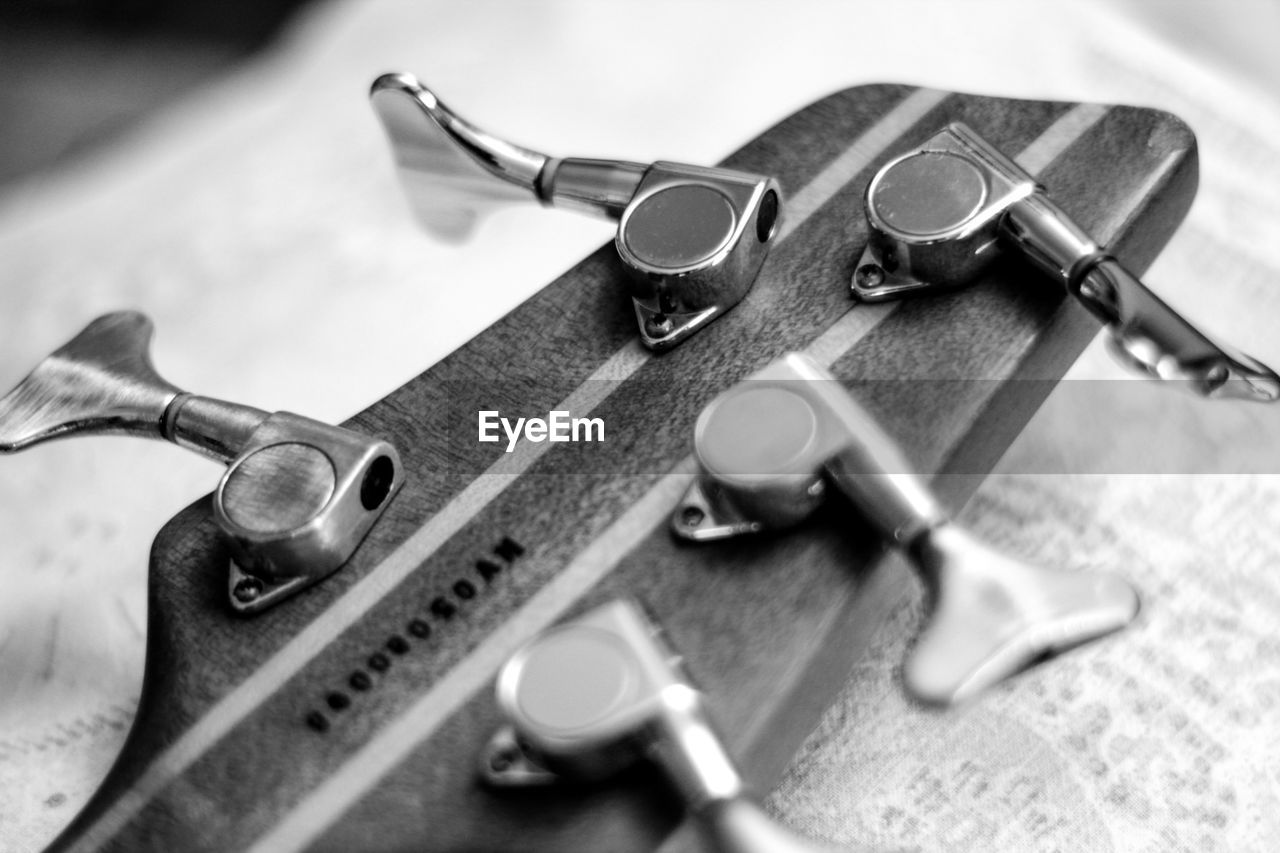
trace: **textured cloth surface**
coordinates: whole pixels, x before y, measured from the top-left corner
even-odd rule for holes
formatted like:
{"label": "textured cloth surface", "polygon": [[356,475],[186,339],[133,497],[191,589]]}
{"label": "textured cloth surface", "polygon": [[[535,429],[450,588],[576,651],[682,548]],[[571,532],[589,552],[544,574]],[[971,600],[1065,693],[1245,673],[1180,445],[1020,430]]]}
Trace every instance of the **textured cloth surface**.
{"label": "textured cloth surface", "polygon": [[987,483],[965,512],[965,521],[1011,552],[1068,567],[1105,566],[1122,569],[1145,593],[1145,611],[1127,634],[1036,669],[965,708],[944,715],[911,706],[903,696],[895,667],[919,615],[912,607],[895,612],[880,641],[792,766],[769,803],[778,814],[815,837],[927,850],[1160,851],[1168,850],[1269,851],[1280,837],[1280,783],[1274,764],[1280,745],[1275,711],[1280,685],[1280,614],[1274,568],[1280,542],[1274,525],[1258,526],[1259,517],[1280,517],[1280,491],[1273,477],[1064,477],[998,476]]}
{"label": "textured cloth surface", "polygon": [[[1173,303],[1259,359],[1280,363],[1280,240],[1280,66],[1262,34],[1278,31],[1272,2],[1169,3],[857,2],[392,2],[322,5],[272,53],[160,115],[86,162],[16,187],[0,203],[0,385],[12,386],[38,358],[101,311],[136,306],[157,320],[156,363],[166,377],[199,393],[338,421],[424,369],[610,236],[609,224],[531,207],[494,216],[465,247],[438,244],[416,231],[400,195],[364,92],[378,72],[413,70],[480,125],[556,154],[713,162],[788,112],[838,88],[887,80],[1008,96],[1142,104],[1172,110],[1189,122],[1201,140],[1202,185],[1190,218],[1146,278]],[[900,611],[768,803],[778,815],[816,837],[938,850],[1274,850],[1279,844],[1280,585],[1275,437],[1277,416],[1261,409],[1226,416],[1180,395],[1126,395],[1082,382],[1055,394],[963,517],[1003,548],[1055,564],[1123,569],[1147,592],[1142,622],[1124,637],[1036,671],[953,715],[926,714],[903,700],[894,670],[918,611]],[[39,850],[84,803],[119,750],[136,706],[144,651],[146,554],[151,537],[170,515],[214,486],[216,467],[160,444],[104,439],[59,443],[0,461],[0,563],[7,577],[0,626],[0,849]],[[1123,375],[1096,344],[1071,374],[1079,380]]]}

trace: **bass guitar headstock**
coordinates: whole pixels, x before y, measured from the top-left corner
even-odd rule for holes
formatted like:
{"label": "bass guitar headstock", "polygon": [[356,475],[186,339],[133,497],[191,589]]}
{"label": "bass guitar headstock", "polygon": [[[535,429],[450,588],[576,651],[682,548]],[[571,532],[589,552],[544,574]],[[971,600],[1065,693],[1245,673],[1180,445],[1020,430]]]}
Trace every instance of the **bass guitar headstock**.
{"label": "bass guitar headstock", "polygon": [[[959,508],[1099,327],[1065,289],[1011,256],[985,267],[970,286],[925,298],[871,305],[851,299],[849,289],[871,236],[863,205],[876,171],[957,121],[974,130],[1052,192],[1060,207],[1131,270],[1143,271],[1173,233],[1192,200],[1197,177],[1194,137],[1178,119],[1150,109],[996,99],[888,84],[838,92],[789,116],[729,157],[720,168],[775,181],[783,206],[751,285],[709,325],[658,355],[637,337],[636,279],[613,246],[603,247],[459,349],[343,426],[397,447],[404,484],[341,569],[257,616],[228,607],[226,570],[234,550],[204,499],[180,513],[157,537],[152,558],[146,680],[139,713],[125,750],[97,796],[55,844],[55,849],[575,851],[700,849],[680,828],[685,805],[644,765],[592,784],[501,787],[484,782],[480,761],[507,720],[494,697],[494,681],[505,662],[544,631],[620,597],[641,603],[679,655],[748,787],[768,791],[844,681],[893,602],[918,593],[884,547],[886,530],[832,498],[791,529],[720,542],[690,543],[672,533],[672,519],[702,471],[693,442],[698,417],[718,395],[792,351],[830,373],[897,445],[911,473],[933,493],[940,512]],[[591,440],[551,440],[561,417],[571,435],[575,420],[600,422]]]}

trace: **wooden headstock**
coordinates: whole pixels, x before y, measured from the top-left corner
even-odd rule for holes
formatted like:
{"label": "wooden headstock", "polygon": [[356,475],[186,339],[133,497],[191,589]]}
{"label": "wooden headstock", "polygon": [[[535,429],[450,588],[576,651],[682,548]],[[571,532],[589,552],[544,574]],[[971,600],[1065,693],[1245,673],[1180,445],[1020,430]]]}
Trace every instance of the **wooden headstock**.
{"label": "wooden headstock", "polygon": [[[951,121],[964,121],[1044,180],[1074,219],[1108,242],[1132,269],[1145,269],[1185,215],[1196,186],[1195,139],[1176,118],[1152,110],[996,99],[881,84],[836,93],[785,119],[727,159],[726,166],[776,177],[786,199],[780,234],[751,292],[712,327],[661,356],[640,347],[612,249],[601,249],[432,368],[355,417],[349,426],[393,441],[401,452],[407,483],[347,567],[257,618],[238,617],[226,605],[227,552],[204,500],[184,511],[159,533],[152,556],[147,668],[141,707],[125,750],[97,796],[54,845],[54,849],[569,851],[654,850],[669,840],[681,816],[678,806],[642,771],[598,787],[498,792],[479,784],[475,762],[498,722],[490,682],[505,658],[540,629],[609,597],[631,595],[658,619],[711,703],[711,711],[756,786],[775,780],[861,654],[878,619],[911,588],[862,526],[834,508],[788,534],[716,546],[679,545],[669,533],[668,518],[695,470],[689,456],[693,420],[714,395],[788,350],[807,351],[852,388],[953,508],[964,501],[1098,328],[1082,308],[1015,259],[998,265],[974,287],[934,298],[877,306],[852,303],[846,287],[867,239],[861,196],[876,167]],[[527,418],[559,409],[603,419],[606,441],[592,444],[479,444],[474,439],[479,408]]]}

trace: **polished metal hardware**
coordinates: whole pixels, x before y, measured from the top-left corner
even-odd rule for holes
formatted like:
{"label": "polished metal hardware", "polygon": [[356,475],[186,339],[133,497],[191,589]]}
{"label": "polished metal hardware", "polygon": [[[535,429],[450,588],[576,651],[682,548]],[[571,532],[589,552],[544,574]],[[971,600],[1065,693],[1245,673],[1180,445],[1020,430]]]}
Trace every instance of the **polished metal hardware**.
{"label": "polished metal hardware", "polygon": [[656,763],[676,790],[712,849],[726,853],[817,853],[824,848],[792,834],[770,819],[748,796],[739,771],[705,713],[703,697],[680,670],[679,657],[662,642],[658,630],[634,603],[617,599],[540,635],[520,650],[501,668],[496,685],[496,702],[509,724],[498,730],[481,757],[481,776],[492,785],[509,787],[545,784],[563,778],[596,782],[645,758]]}
{"label": "polished metal hardware", "polygon": [[999,554],[953,524],[893,440],[830,374],[802,354],[788,354],[711,401],[696,422],[694,446],[701,473],[675,512],[672,526],[679,537],[700,542],[794,525],[814,511],[833,487],[848,497],[884,540],[902,550],[921,576],[931,601],[931,616],[903,670],[909,692],[923,702],[945,706],[966,699],[1041,660],[1124,627],[1138,612],[1139,596],[1126,581],[1114,575],[1058,571],[1032,566]]}
{"label": "polished metal hardware", "polygon": [[559,159],[517,146],[477,128],[452,111],[414,77],[403,73],[382,75],[372,84],[371,101],[387,133],[407,197],[423,226],[447,239],[461,239],[471,230],[480,214],[507,203],[530,200],[618,219],[615,247],[629,274],[630,289],[643,344],[657,351],[671,348],[739,302],[754,281],[775,236],[780,213],[780,190],[775,179],[733,170],[663,162],[651,164],[575,158]]}
{"label": "polished metal hardware", "polygon": [[0,402],[0,452],[12,453],[44,441],[79,434],[122,434],[167,440],[228,465],[213,497],[213,514],[232,551],[228,591],[232,608],[241,613],[256,613],[328,575],[345,563],[404,481],[399,456],[389,443],[283,411],[272,414],[249,407],[183,392],[157,375],[149,357],[152,321],[138,312],[120,312],[100,316],[70,341],[46,358]]}
{"label": "polished metal hardware", "polygon": [[1280,377],[1266,365],[1212,341],[1150,291],[1056,206],[1033,177],[963,123],[953,123],[911,152],[890,161],[873,177],[866,190],[865,203],[870,239],[850,282],[853,296],[866,302],[882,301],[918,292],[959,287],[970,283],[1009,245],[1060,283],[1107,326],[1116,357],[1131,368],[1150,377],[1174,382],[1206,397],[1274,401],[1280,398]]}

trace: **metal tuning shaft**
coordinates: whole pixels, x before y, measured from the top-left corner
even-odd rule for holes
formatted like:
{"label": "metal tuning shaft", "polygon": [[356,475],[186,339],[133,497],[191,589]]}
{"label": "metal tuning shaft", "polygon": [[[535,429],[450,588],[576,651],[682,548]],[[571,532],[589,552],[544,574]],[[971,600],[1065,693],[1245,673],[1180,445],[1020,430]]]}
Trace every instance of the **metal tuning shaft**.
{"label": "metal tuning shaft", "polygon": [[697,420],[694,444],[702,474],[673,516],[675,534],[689,540],[709,540],[795,524],[816,509],[831,485],[847,496],[887,542],[901,548],[915,566],[929,592],[932,614],[903,670],[906,687],[920,701],[941,706],[961,701],[1046,658],[1124,627],[1139,611],[1138,593],[1125,581],[1115,575],[1056,571],[1029,565],[999,554],[952,524],[892,439],[828,372],[803,355],[790,353],[713,400]]}
{"label": "metal tuning shaft", "polygon": [[124,434],[167,440],[229,465],[212,500],[215,520],[226,536],[233,555],[229,584],[230,605],[238,612],[254,613],[325,577],[345,563],[404,481],[397,450],[386,442],[285,412],[271,414],[249,407],[185,393],[156,375],[148,352],[154,325],[138,312],[119,312],[98,317],[73,339],[46,358],[0,402],[0,452],[12,453],[47,440],[79,434]]}
{"label": "metal tuning shaft", "polygon": [[1206,397],[1274,401],[1280,398],[1280,376],[1258,361],[1212,341],[1162,301],[1059,209],[1033,177],[964,124],[953,123],[911,152],[890,161],[871,180],[864,198],[870,237],[850,284],[854,297],[866,301],[883,301],[916,292],[967,285],[996,257],[998,246],[1013,246],[1059,282],[1107,326],[1119,359],[1139,372],[1156,379],[1175,381]]}
{"label": "metal tuning shaft", "polygon": [[658,630],[634,603],[618,599],[541,635],[516,653],[499,672],[495,699],[510,725],[498,731],[482,758],[481,777],[495,786],[518,786],[550,782],[562,778],[597,781],[644,758],[656,763],[680,795],[711,848],[722,853],[817,853],[826,849],[792,834],[773,821],[747,796],[741,775],[703,710],[703,698],[679,669],[679,658],[660,641]]}
{"label": "metal tuning shaft", "polygon": [[406,194],[422,225],[443,237],[457,240],[468,234],[481,212],[512,202],[529,200],[619,219],[615,247],[629,273],[631,293],[643,343],[653,350],[668,350],[737,303],[753,283],[777,232],[781,191],[773,178],[730,170],[659,161],[651,165],[607,160],[555,158],[511,144],[472,125],[447,107],[411,74],[386,74],[374,81],[370,97],[389,139]]}

